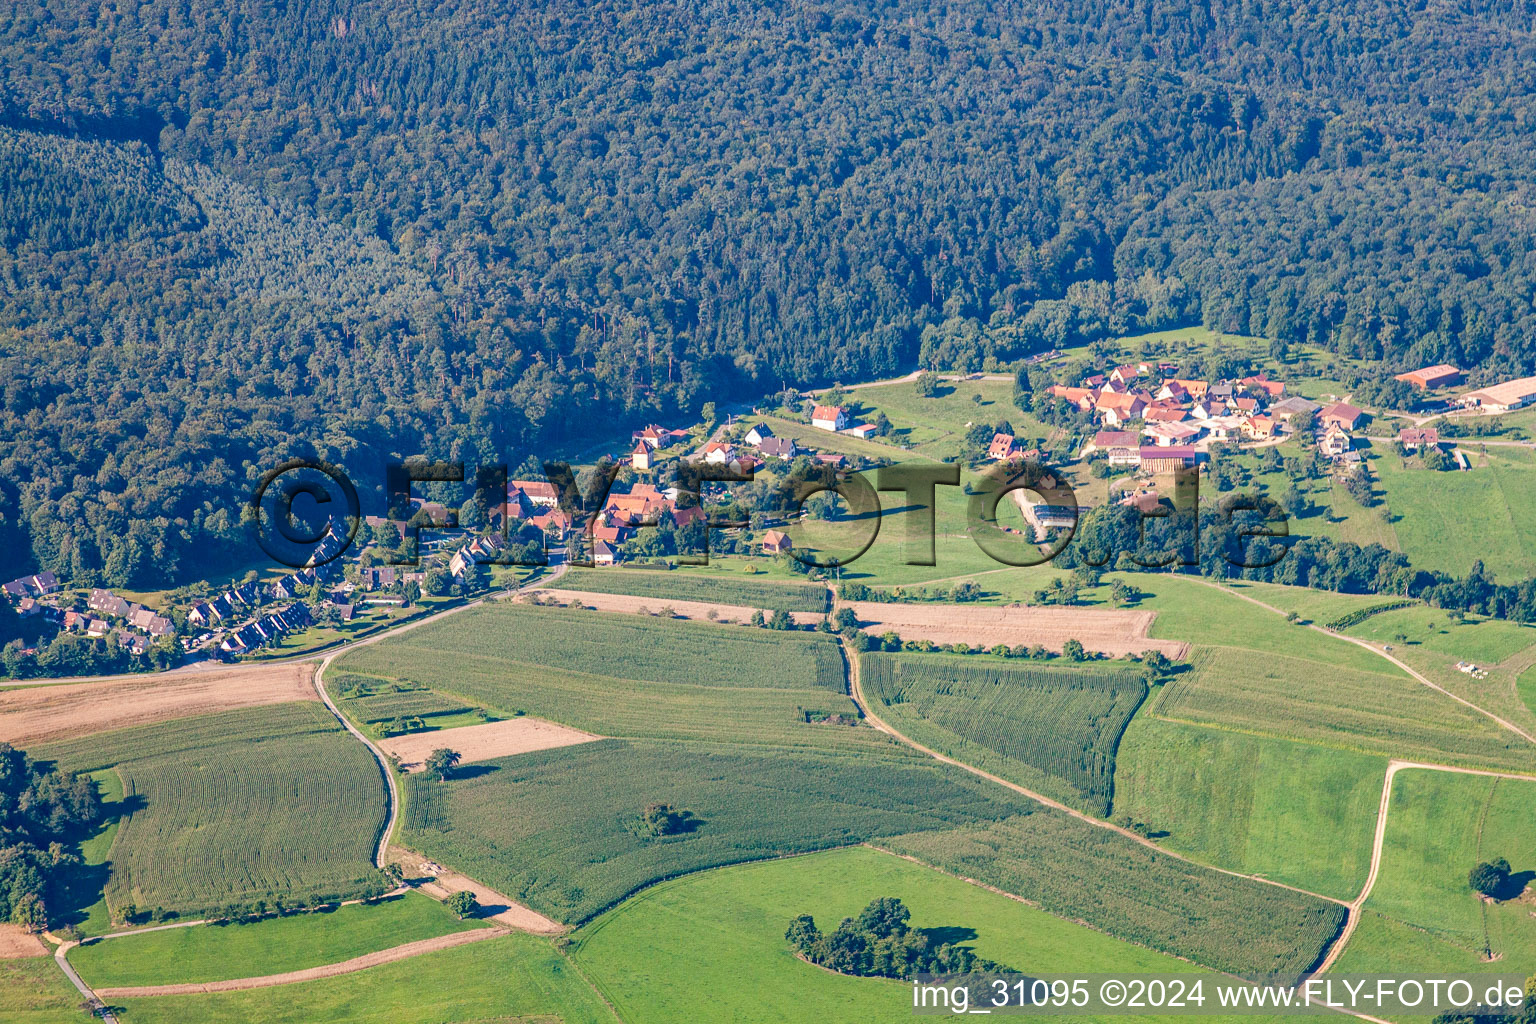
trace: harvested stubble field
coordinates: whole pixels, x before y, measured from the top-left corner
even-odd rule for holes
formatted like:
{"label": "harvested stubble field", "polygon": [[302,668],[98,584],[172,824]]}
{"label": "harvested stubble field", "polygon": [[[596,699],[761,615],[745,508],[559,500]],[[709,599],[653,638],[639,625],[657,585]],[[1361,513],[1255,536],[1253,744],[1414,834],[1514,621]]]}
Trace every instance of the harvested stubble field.
{"label": "harvested stubble field", "polygon": [[[653,597],[590,592],[552,588],[536,591],[529,595],[530,600],[542,599],[564,604],[578,603],[584,607],[607,613],[639,614],[667,618],[677,618],[746,626],[754,612],[763,612],[762,608],[671,599],[659,600]],[[822,613],[788,612],[799,625],[815,624],[825,617]]]}
{"label": "harvested stubble field", "polygon": [[140,726],[32,748],[29,753],[71,769],[96,770],[114,766],[123,783],[126,814],[120,821],[109,857],[112,867],[105,894],[111,907],[158,907],[194,915],[237,901],[305,899],[313,894],[350,895],[373,874],[371,855],[385,819],[385,784],[368,750],[344,733],[320,703],[304,702],[228,711],[157,725]]}
{"label": "harvested stubble field", "polygon": [[852,608],[865,631],[876,635],[892,631],[905,640],[927,640],[945,644],[962,643],[989,648],[1001,643],[1011,647],[1040,645],[1058,653],[1068,639],[1076,639],[1089,651],[1118,656],[1156,650],[1175,660],[1184,657],[1189,647],[1183,641],[1151,638],[1148,634],[1157,613],[1150,611],[1114,610],[1057,607],[958,605],[903,603],[841,602],[839,606]]}
{"label": "harvested stubble field", "polygon": [[289,702],[319,700],[312,682],[313,666],[306,664],[225,667],[204,671],[186,671],[85,683],[40,686],[0,691],[0,740],[19,747],[69,737],[233,709]]}
{"label": "harvested stubble field", "polygon": [[[484,882],[558,920],[578,923],[654,881],[720,865],[861,842],[872,837],[1009,817],[1030,803],[1027,798],[901,747],[847,754],[724,745],[606,740],[483,763],[474,774],[442,782],[423,774],[410,775],[401,843]],[[652,837],[640,827],[640,811],[650,803],[670,803],[695,815],[688,831],[669,837]]]}
{"label": "harvested stubble field", "polygon": [[1020,666],[993,659],[936,655],[865,654],[861,659],[861,682],[867,697],[882,704],[876,714],[919,742],[967,763],[975,764],[1090,813],[1107,816],[1113,794],[1116,749],[1128,722],[1147,694],[1147,685],[1137,674],[1091,666]]}
{"label": "harvested stubble field", "polygon": [[1312,966],[1344,922],[1344,907],[1303,893],[1224,874],[1156,852],[1120,834],[1038,805],[1036,809],[1011,819],[894,837],[874,844],[1022,897],[1056,916],[1081,922],[1122,939],[1234,974],[1253,977],[1274,975],[1295,976]]}
{"label": "harvested stubble field", "polygon": [[423,771],[425,759],[436,749],[447,748],[458,753],[463,764],[473,762],[590,742],[602,738],[592,734],[535,718],[521,717],[497,722],[441,730],[412,733],[381,740],[377,745],[386,752],[399,758],[407,772]]}
{"label": "harvested stubble field", "polygon": [[826,613],[830,600],[829,590],[820,585],[762,581],[723,576],[707,576],[682,572],[647,571],[614,569],[587,570],[573,569],[560,576],[561,587],[566,590],[637,596],[657,601],[682,601],[794,612]]}
{"label": "harvested stubble field", "polygon": [[1476,712],[1404,675],[1323,666],[1311,659],[1268,654],[1260,660],[1242,649],[1214,648],[1195,653],[1192,670],[1178,676],[1164,688],[1152,710],[1160,718],[1222,727],[1378,754],[1451,764],[1529,771],[1536,747]]}

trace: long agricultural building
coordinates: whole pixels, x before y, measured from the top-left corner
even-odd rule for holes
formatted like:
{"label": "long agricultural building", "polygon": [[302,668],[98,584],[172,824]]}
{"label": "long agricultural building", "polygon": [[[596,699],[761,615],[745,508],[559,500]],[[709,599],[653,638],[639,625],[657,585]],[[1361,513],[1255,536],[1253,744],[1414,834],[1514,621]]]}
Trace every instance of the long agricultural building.
{"label": "long agricultural building", "polygon": [[1527,377],[1494,385],[1467,393],[1458,399],[1459,403],[1470,408],[1479,408],[1490,411],[1505,411],[1523,407],[1536,401],[1536,377]]}

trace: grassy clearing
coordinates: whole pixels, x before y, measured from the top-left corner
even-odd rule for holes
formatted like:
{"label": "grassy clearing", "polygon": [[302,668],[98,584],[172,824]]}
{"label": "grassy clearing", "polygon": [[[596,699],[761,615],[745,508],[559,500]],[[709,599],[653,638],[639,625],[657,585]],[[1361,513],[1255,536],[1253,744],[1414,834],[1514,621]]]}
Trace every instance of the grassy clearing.
{"label": "grassy clearing", "polygon": [[9,1024],[77,1024],[86,1019],[79,1009],[80,996],[57,967],[50,955],[22,959],[0,960],[0,1019]]}
{"label": "grassy clearing", "polygon": [[[859,842],[868,838],[1006,817],[1019,812],[1029,801],[1005,789],[902,748],[853,755],[732,748],[635,741],[604,741],[475,764],[444,784],[423,774],[409,776],[402,842],[563,921],[582,921],[651,882],[708,867]],[[679,835],[655,839],[639,829],[640,811],[650,803],[670,803],[696,815],[696,827]]]}
{"label": "grassy clearing", "polygon": [[1234,592],[1245,594],[1285,612],[1294,611],[1304,620],[1322,625],[1353,612],[1381,607],[1398,599],[1376,595],[1356,595],[1316,589],[1243,580],[1231,580],[1226,585]]}
{"label": "grassy clearing", "polygon": [[1207,966],[1246,976],[1294,975],[1310,967],[1343,923],[1343,908],[1315,897],[1230,876],[1160,854],[1121,835],[1052,810],[1042,809],[1009,819],[902,836],[879,842],[882,846],[1026,898],[1056,916],[1085,923],[1110,935]]}
{"label": "grassy clearing", "polygon": [[861,422],[871,421],[882,410],[893,424],[893,433],[883,440],[891,444],[910,447],[919,454],[936,459],[958,455],[968,423],[1008,421],[1017,435],[1035,442],[1047,436],[1053,429],[1012,404],[1013,385],[1011,381],[957,380],[941,382],[931,398],[918,397],[915,384],[909,381],[861,389],[849,393],[848,402],[858,410],[856,419]]}
{"label": "grassy clearing", "polygon": [[976,764],[1089,812],[1107,816],[1113,792],[1116,748],[1123,730],[1148,691],[1144,680],[1130,672],[1095,668],[1021,667],[997,661],[942,656],[869,654],[861,657],[861,681],[871,699],[880,702],[879,715],[918,741],[966,762]]}
{"label": "grassy clearing", "polygon": [[574,969],[547,941],[515,932],[496,939],[440,951],[354,973],[311,982],[245,991],[128,1000],[124,1019],[135,1024],[248,1024],[253,1021],[269,1024],[438,1024],[445,1022],[515,1022],[519,1024],[614,1024],[613,1016]]}
{"label": "grassy clearing", "polygon": [[114,769],[104,769],[91,773],[103,803],[103,819],[96,832],[80,844],[81,866],[68,874],[60,905],[53,907],[54,919],[60,924],[73,924],[85,935],[103,934],[112,928],[110,912],[106,902],[105,893],[110,874],[110,851],[117,834],[119,821],[128,809],[123,805],[124,789],[121,778]]}
{"label": "grassy clearing", "polygon": [[1536,828],[1532,827],[1530,808],[1536,797],[1536,783],[1408,769],[1396,776],[1380,875],[1366,907],[1469,954],[1501,956],[1516,968],[1536,962],[1536,919],[1531,902],[1513,899],[1491,905],[1479,899],[1467,886],[1467,873],[1478,861],[1507,858],[1521,884],[1536,877]]}
{"label": "grassy clearing", "polygon": [[1464,576],[1478,558],[1499,578],[1508,583],[1536,574],[1536,513],[1530,510],[1536,496],[1536,453],[1516,448],[1490,447],[1480,451],[1474,441],[1467,446],[1480,464],[1470,471],[1440,472],[1410,468],[1396,455],[1386,451],[1372,462],[1386,489],[1387,501],[1394,517],[1394,528],[1413,566]]}
{"label": "grassy clearing", "polygon": [[295,703],[204,715],[167,724],[136,727],[37,748],[34,755],[56,760],[66,768],[97,769],[114,764],[124,784],[124,810],[110,851],[111,871],[105,894],[114,911],[130,905],[195,914],[238,901],[300,897],[316,892],[349,894],[372,875],[371,853],[385,818],[383,781],[367,750],[348,737],[318,703]]}
{"label": "grassy clearing", "polygon": [[1445,610],[1425,606],[1384,611],[1344,631],[1349,635],[1374,642],[1408,646],[1436,652],[1485,666],[1503,661],[1536,643],[1536,627],[1469,614],[1461,623],[1450,619]]}
{"label": "grassy clearing", "polygon": [[672,600],[698,601],[743,606],[773,611],[826,612],[829,606],[828,590],[821,585],[760,582],[743,578],[656,571],[590,570],[570,570],[557,581],[558,588],[591,592],[643,596],[661,601]]}
{"label": "grassy clearing", "polygon": [[744,1021],[824,1021],[830,1024],[894,1024],[912,1019],[911,988],[901,982],[845,977],[813,967],[795,958],[782,936],[790,918],[808,912],[826,929],[879,896],[897,896],[912,910],[912,926],[931,929],[936,940],[964,942],[982,956],[1037,972],[1098,971],[1103,972],[1192,973],[1195,967],[1129,944],[905,860],[862,847],[780,861],[731,867],[662,884],[606,914],[578,932],[574,956],[627,1021],[637,1024],[668,1024],[684,1020],[710,1024]]}
{"label": "grassy clearing", "polygon": [[1357,895],[1368,871],[1375,816],[1387,758],[1269,738],[1163,722],[1143,713],[1127,728],[1116,763],[1114,815],[1145,824],[1162,845],[1218,867],[1261,875],[1347,901]]}
{"label": "grassy clearing", "polygon": [[1197,651],[1191,658],[1193,669],[1168,682],[1153,709],[1157,717],[1383,755],[1409,757],[1440,763],[1521,770],[1530,766],[1536,747],[1488,719],[1405,676],[1338,668],[1323,672],[1309,659],[1271,654],[1260,660],[1234,648]]}
{"label": "grassy clearing", "polygon": [[437,901],[413,891],[372,905],[355,904],[320,913],[301,914],[236,925],[207,925],[145,933],[82,946],[71,952],[70,962],[92,987],[137,986],[208,982],[281,973],[338,962],[401,944],[489,925],[473,920],[460,922]]}

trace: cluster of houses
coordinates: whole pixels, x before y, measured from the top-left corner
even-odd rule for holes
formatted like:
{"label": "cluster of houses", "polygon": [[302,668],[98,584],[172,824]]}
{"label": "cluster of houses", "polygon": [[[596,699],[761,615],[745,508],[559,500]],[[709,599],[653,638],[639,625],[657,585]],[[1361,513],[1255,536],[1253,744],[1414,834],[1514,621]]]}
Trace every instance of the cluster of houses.
{"label": "cluster of houses", "polygon": [[21,577],[3,584],[3,593],[21,615],[51,615],[59,611],[48,599],[56,595],[59,589],[59,582],[54,573],[46,571],[35,575]]}

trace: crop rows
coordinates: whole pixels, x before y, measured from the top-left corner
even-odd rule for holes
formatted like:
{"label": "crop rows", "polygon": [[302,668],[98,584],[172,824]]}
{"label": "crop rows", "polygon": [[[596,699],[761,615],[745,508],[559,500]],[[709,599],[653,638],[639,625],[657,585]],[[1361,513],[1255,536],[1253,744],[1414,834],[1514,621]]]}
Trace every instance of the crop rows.
{"label": "crop rows", "polygon": [[106,890],[110,906],[121,912],[128,904],[194,914],[258,900],[300,902],[317,893],[329,896],[354,893],[372,878],[371,856],[385,817],[383,782],[367,750],[346,736],[320,705],[305,703],[241,710],[118,731],[38,749],[38,754],[77,769],[115,765],[124,783],[127,816],[122,820],[110,854],[112,873]]}
{"label": "crop rows", "polygon": [[829,607],[829,593],[824,586],[805,584],[764,582],[734,578],[700,576],[678,572],[605,570],[572,570],[563,575],[558,582],[559,588],[600,593],[631,595],[665,600],[694,601],[743,606],[771,611],[804,612],[826,612]]}
{"label": "crop rows", "polygon": [[[857,755],[610,740],[477,764],[475,776],[441,783],[424,774],[408,776],[403,842],[559,919],[582,921],[650,882],[718,865],[860,842],[873,837],[1010,817],[1028,803],[1026,798],[925,757],[893,747]],[[694,830],[658,840],[637,827],[641,810],[651,803],[669,803],[694,814]]]}
{"label": "crop rows", "polygon": [[877,844],[1026,898],[1057,916],[1084,922],[1111,935],[1220,970],[1249,977],[1276,975],[1293,977],[1313,966],[1344,921],[1344,907],[1294,891],[1227,875],[1153,851],[1121,835],[1043,807],[1008,820],[896,837]]}
{"label": "crop rows", "polygon": [[1116,748],[1128,722],[1146,695],[1146,683],[1136,674],[1095,669],[1024,667],[946,657],[867,654],[861,660],[861,680],[871,699],[881,702],[896,724],[916,739],[964,760],[968,757],[1090,812],[1108,815],[1112,800]]}

